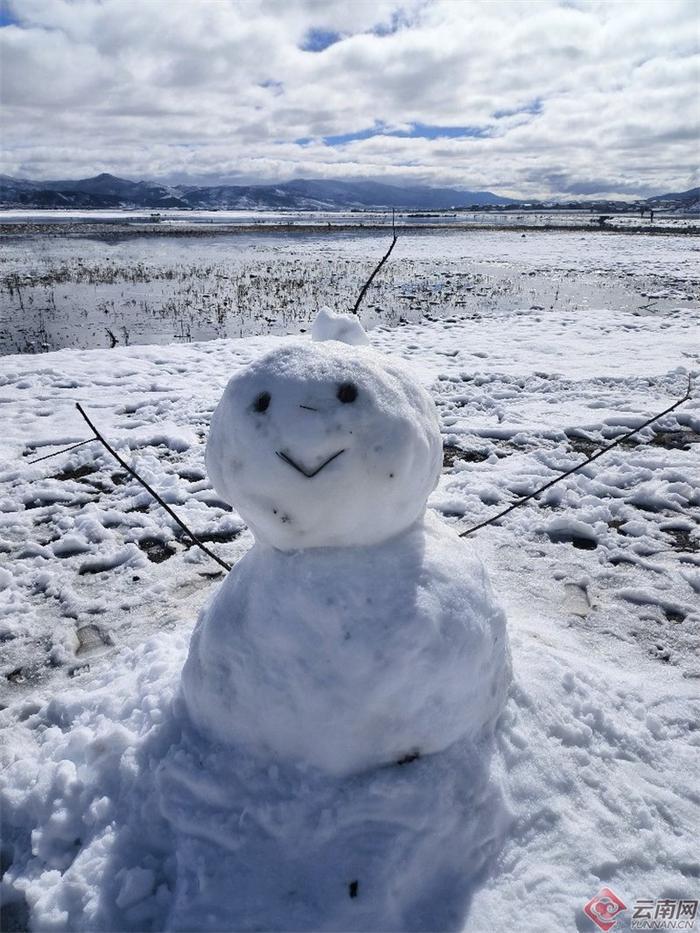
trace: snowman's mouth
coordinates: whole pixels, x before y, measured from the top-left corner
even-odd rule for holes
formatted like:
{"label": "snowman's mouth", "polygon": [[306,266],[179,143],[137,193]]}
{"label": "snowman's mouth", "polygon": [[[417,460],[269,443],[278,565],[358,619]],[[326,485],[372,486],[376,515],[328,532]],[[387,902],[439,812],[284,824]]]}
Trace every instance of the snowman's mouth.
{"label": "snowman's mouth", "polygon": [[342,449],[332,455],[314,470],[308,470],[293,460],[287,453],[280,451],[276,452],[279,457],[304,476],[308,478],[313,478],[319,473],[328,465],[346,451]]}

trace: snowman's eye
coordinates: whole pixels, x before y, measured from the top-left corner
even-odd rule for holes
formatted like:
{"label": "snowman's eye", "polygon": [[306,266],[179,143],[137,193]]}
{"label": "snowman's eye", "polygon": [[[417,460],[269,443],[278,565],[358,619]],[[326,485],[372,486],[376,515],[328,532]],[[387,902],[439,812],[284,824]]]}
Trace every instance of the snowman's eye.
{"label": "snowman's eye", "polygon": [[345,403],[351,403],[355,401],[358,393],[355,385],[348,382],[340,385],[337,392],[337,397],[340,402]]}
{"label": "snowman's eye", "polygon": [[270,393],[264,392],[257,396],[253,404],[254,411],[261,413],[265,412],[269,406],[271,399]]}

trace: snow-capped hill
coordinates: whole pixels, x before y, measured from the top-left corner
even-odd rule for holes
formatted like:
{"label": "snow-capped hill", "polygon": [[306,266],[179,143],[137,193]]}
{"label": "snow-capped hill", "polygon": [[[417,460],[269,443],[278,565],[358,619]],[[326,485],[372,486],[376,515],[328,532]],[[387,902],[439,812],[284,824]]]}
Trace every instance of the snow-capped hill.
{"label": "snow-capped hill", "polygon": [[696,187],[683,192],[668,193],[648,199],[648,203],[655,206],[670,208],[684,212],[696,212],[700,211],[700,187]]}
{"label": "snow-capped hill", "polygon": [[139,208],[170,207],[201,209],[275,209],[307,210],[360,208],[447,209],[461,207],[510,204],[515,202],[491,193],[419,186],[398,186],[373,182],[357,181],[310,180],[300,179],[272,185],[184,185],[170,186],[148,181],[131,181],[106,173],[84,179],[37,182],[0,175],[0,204],[9,207],[135,207]]}
{"label": "snow-capped hill", "polygon": [[[132,181],[104,172],[86,179],[37,181],[0,175],[0,206],[38,208],[170,208],[212,210],[340,210],[357,209],[444,210],[515,205],[523,203],[486,191],[390,184],[363,180],[299,179],[273,184],[236,185],[232,184],[203,185],[189,184],[168,185],[146,180]],[[643,202],[608,202],[608,208],[616,205],[636,208],[642,203],[661,209],[685,212],[700,211],[700,187],[688,191],[658,195]],[[555,202],[543,202],[544,207],[589,208],[593,202]],[[541,203],[532,200],[530,206]]]}
{"label": "snow-capped hill", "polygon": [[7,206],[50,208],[72,207],[77,208],[104,208],[137,207],[159,208],[176,207],[185,208],[189,206],[176,188],[145,181],[135,182],[104,173],[89,178],[74,180],[61,180],[37,182],[5,176],[0,176],[0,204]]}

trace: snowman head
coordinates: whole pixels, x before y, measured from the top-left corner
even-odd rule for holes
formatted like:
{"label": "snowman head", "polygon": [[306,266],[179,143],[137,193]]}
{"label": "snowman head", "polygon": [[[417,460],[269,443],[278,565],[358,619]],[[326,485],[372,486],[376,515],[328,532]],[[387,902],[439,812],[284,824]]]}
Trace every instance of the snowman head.
{"label": "snowman head", "polygon": [[283,550],[336,546],[359,546],[379,543],[406,529],[423,514],[428,496],[438,481],[442,462],[442,445],[436,409],[431,398],[400,365],[369,348],[328,341],[282,346],[231,378],[214,413],[206,451],[207,471],[218,493],[238,510],[259,541]]}

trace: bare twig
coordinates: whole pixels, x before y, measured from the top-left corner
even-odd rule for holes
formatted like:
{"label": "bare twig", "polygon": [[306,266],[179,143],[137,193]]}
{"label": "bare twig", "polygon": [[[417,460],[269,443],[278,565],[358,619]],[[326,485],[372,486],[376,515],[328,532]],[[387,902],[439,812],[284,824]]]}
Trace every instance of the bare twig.
{"label": "bare twig", "polygon": [[91,438],[77,443],[50,454],[39,457],[32,460],[26,461],[28,464],[32,464],[40,462],[70,451],[87,444],[94,442],[95,438]]}
{"label": "bare twig", "polygon": [[513,511],[572,474],[578,471],[601,456],[680,406],[691,398],[691,379],[689,375],[687,391],[684,396],[663,411],[657,414],[629,432],[623,435],[610,444],[604,447],[574,467],[563,473],[523,498],[518,500],[500,512],[488,519],[461,532],[459,537],[465,537],[482,528],[493,523]]}
{"label": "bare twig", "polygon": [[361,303],[367,291],[373,280],[389,257],[397,241],[397,236],[395,229],[394,219],[392,213],[392,223],[393,237],[392,242],[388,250],[365,283],[352,310],[352,314],[357,314]]}
{"label": "bare twig", "polygon": [[135,470],[127,464],[101,434],[87,415],[80,404],[76,402],[76,407],[93,432],[95,436],[129,474],[141,484],[166,511],[195,544],[225,570],[229,571],[232,567],[215,554],[195,535],[151,486],[137,474]]}

